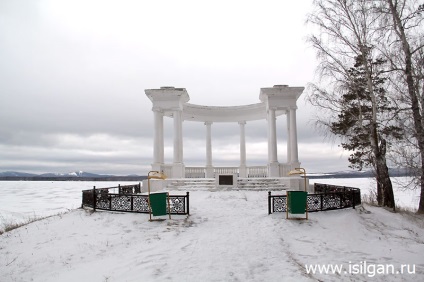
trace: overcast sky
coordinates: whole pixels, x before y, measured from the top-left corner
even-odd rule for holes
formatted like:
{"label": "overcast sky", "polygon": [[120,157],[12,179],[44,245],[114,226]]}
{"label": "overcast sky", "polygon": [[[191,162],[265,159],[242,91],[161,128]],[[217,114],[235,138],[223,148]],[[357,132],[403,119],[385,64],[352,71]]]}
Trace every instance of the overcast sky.
{"label": "overcast sky", "polygon": [[[149,171],[153,156],[153,115],[150,102],[143,90],[165,86],[186,87],[192,104],[227,106],[259,103],[259,88],[282,84],[293,86],[304,86],[313,81],[316,62],[314,50],[305,42],[310,31],[305,24],[306,14],[311,11],[311,0],[293,1],[227,1],[155,1],[55,0],[47,1],[25,0],[0,0],[0,171],[21,171],[33,173],[83,171],[121,175],[145,174]],[[298,127],[299,159],[308,172],[328,172],[348,169],[347,154],[342,152],[337,145],[327,141],[313,128],[313,109],[304,102],[305,92],[298,100]],[[237,166],[239,162],[238,124],[215,124],[212,128],[213,164]],[[184,122],[184,161],[186,166],[201,166],[205,164],[205,127],[202,123]],[[267,165],[267,137],[265,120],[246,124],[247,165]],[[286,160],[286,141],[285,118],[280,116],[277,120],[278,132],[278,156],[280,163]],[[165,160],[172,163],[172,119],[165,118]]]}

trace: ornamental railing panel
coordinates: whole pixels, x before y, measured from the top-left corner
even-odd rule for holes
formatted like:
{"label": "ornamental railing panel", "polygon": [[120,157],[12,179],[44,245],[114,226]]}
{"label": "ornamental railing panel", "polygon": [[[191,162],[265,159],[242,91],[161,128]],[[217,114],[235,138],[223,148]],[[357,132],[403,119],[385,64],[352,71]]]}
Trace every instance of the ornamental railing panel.
{"label": "ornamental railing panel", "polygon": [[206,168],[204,167],[186,167],[185,170],[185,178],[205,178],[206,176]]}
{"label": "ornamental railing panel", "polygon": [[[355,208],[355,206],[361,204],[361,198],[360,189],[352,187],[339,186],[333,185],[315,183],[315,194],[308,194],[307,199],[307,204],[308,212],[313,212],[329,210],[350,208],[349,207]],[[276,212],[286,212],[287,206],[287,199],[286,195],[271,195],[271,192],[268,192],[268,213],[270,214]]]}
{"label": "ornamental railing panel", "polygon": [[[133,193],[135,191],[140,191],[140,184],[136,185],[130,185],[97,189],[95,188],[88,190],[82,190],[82,207],[87,207],[95,209],[124,212],[149,213],[148,195],[146,194]],[[186,192],[186,195],[169,195],[169,202],[171,214],[189,214],[189,192]],[[117,190],[121,193],[109,193],[109,192]]]}
{"label": "ornamental railing panel", "polygon": [[220,174],[238,174],[239,172],[239,168],[237,167],[214,167],[214,173],[215,175]]}
{"label": "ornamental railing panel", "polygon": [[133,208],[134,212],[147,213],[149,213],[149,207],[148,198],[146,197],[134,197],[133,200]]}
{"label": "ornamental railing panel", "polygon": [[[267,177],[268,171],[267,166],[248,166],[250,167],[246,167],[246,174],[248,178],[263,178]],[[205,178],[206,176],[206,167],[186,167],[185,170],[185,178]],[[214,167],[214,173],[217,174],[239,174],[241,168],[237,167]]]}
{"label": "ornamental railing panel", "polygon": [[249,178],[263,178],[267,177],[268,171],[266,166],[251,166],[247,167],[247,174]]}
{"label": "ornamental railing panel", "polygon": [[187,193],[187,197],[185,196],[170,196],[170,206],[171,214],[186,214],[186,210],[185,208],[187,203],[188,206],[188,191]]}

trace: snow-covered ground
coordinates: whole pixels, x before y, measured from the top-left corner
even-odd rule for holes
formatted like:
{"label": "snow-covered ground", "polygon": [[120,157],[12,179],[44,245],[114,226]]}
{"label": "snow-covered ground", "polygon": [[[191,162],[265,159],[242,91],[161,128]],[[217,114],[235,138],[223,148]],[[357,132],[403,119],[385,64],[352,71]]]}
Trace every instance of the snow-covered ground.
{"label": "snow-covered ground", "polygon": [[[120,184],[136,184],[136,182],[114,182],[108,181],[104,182],[84,181],[0,181],[0,232],[3,228],[4,224],[19,223],[25,222],[31,219],[52,215],[81,207],[82,190],[91,189],[95,186],[98,188],[111,187],[116,187]],[[399,177],[393,179],[396,202],[398,206],[414,211],[417,209],[419,201],[419,190],[404,190],[400,188],[399,182],[405,183],[409,180],[405,178]],[[360,188],[362,195],[368,195],[375,187],[374,179],[368,178],[346,178],[342,179],[332,178],[327,179],[311,179],[309,184],[318,183],[322,183],[355,187]]]}
{"label": "snow-covered ground", "polygon": [[[0,235],[0,281],[197,281],[410,281],[424,281],[424,217],[402,213],[392,213],[380,208],[370,207],[313,213],[309,214],[309,221],[286,220],[283,213],[267,214],[267,191],[225,191],[221,192],[195,191],[190,192],[190,216],[177,216],[161,222],[148,222],[148,215],[142,214],[102,212],[92,212],[76,208],[80,206],[82,189],[90,189],[94,185],[101,187],[116,186],[112,183],[55,182],[51,183],[23,182],[20,193],[12,187],[15,183],[0,182],[0,210],[10,213],[15,206],[18,215],[46,215],[68,210],[65,214],[53,216]],[[310,267],[329,267],[329,273],[319,273],[319,268],[313,273]],[[26,192],[33,191],[32,197],[25,197],[25,187],[29,183],[33,187]],[[314,182],[330,183],[320,178]],[[46,197],[45,186],[52,195]],[[361,186],[343,182],[347,186]],[[13,192],[19,196],[5,195]]]}

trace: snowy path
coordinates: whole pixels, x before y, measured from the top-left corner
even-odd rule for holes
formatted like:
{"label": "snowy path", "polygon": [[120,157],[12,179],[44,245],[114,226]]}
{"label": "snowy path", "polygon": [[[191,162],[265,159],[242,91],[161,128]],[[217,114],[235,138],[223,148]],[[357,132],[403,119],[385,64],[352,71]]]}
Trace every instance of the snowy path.
{"label": "snowy path", "polygon": [[416,273],[399,275],[375,275],[372,281],[424,281],[424,227],[422,218],[413,221],[400,214],[393,214],[381,209],[369,207],[371,214],[351,209],[338,211],[311,213],[309,221],[287,221],[282,213],[267,214],[267,192],[233,191],[220,192],[194,191],[190,194],[191,216],[173,216],[172,220],[149,222],[148,215],[101,212],[92,213],[81,209],[33,223],[0,236],[0,277],[2,282],[17,281],[92,281],[96,282],[135,281],[356,281],[370,280],[368,274],[306,274],[305,264],[346,264],[366,261],[371,263],[416,264]]}
{"label": "snowy path", "polygon": [[[304,278],[298,268],[285,253],[283,245],[276,232],[275,221],[264,213],[267,209],[263,197],[257,197],[258,192],[245,193],[241,192],[229,192],[225,193],[204,193],[201,203],[209,203],[193,210],[194,215],[190,217],[189,222],[196,227],[189,236],[193,239],[174,254],[176,258],[181,255],[174,263],[180,262],[181,267],[192,266],[188,274],[184,269],[181,281],[271,281],[282,278],[294,280]],[[266,195],[262,191],[261,196]],[[274,228],[270,230],[270,226]]]}

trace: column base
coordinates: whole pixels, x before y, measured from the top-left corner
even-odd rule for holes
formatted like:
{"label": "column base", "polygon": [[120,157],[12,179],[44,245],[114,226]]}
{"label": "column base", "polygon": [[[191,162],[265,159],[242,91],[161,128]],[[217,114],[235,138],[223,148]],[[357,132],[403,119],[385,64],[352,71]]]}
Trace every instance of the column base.
{"label": "column base", "polygon": [[298,161],[291,161],[290,164],[293,169],[298,168],[300,167],[301,163]]}
{"label": "column base", "polygon": [[216,177],[214,175],[214,170],[213,166],[206,166],[206,178],[212,178]]}
{"label": "column base", "polygon": [[183,163],[174,163],[172,166],[172,178],[178,179],[185,178],[185,167]]}
{"label": "column base", "polygon": [[280,166],[278,162],[274,162],[276,163],[272,163],[268,164],[268,177],[280,177]]}
{"label": "column base", "polygon": [[[150,192],[154,192],[161,191],[165,190],[168,183],[169,182],[165,180],[151,179],[150,180]],[[145,179],[141,182],[143,183],[142,187],[141,192],[148,192],[149,188],[148,182],[149,183],[148,179]]]}
{"label": "column base", "polygon": [[152,167],[152,171],[157,171],[162,172],[162,168],[163,164],[159,163],[154,163],[150,166]]}
{"label": "column base", "polygon": [[242,178],[247,178],[247,167],[245,166],[240,166],[239,169],[239,177]]}
{"label": "column base", "polygon": [[[289,179],[288,182],[289,182],[288,186],[293,190],[303,191],[307,191],[309,193],[313,193],[313,187],[314,186],[310,187],[309,182],[309,178],[306,178],[306,184],[303,176],[292,176],[287,179]],[[305,187],[305,183],[306,185],[306,190]]]}

